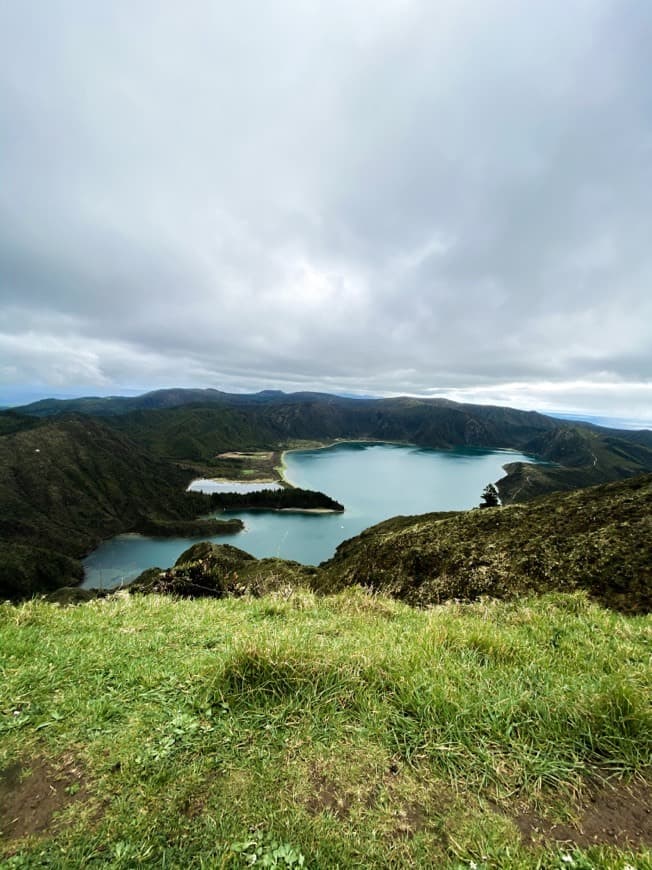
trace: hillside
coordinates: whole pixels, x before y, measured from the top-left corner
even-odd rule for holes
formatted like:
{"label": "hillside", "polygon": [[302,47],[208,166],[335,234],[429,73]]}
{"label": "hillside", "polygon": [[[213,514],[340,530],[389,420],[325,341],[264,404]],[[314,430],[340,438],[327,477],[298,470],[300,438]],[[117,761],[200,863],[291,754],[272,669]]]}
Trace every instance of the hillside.
{"label": "hillside", "polygon": [[304,867],[313,870],[344,868],[422,868],[497,870],[642,870],[652,863],[652,815],[649,619],[626,617],[599,608],[577,594],[421,610],[357,589],[322,599],[300,589],[259,598],[185,601],[165,596],[117,596],[66,609],[37,600],[17,606],[0,605],[0,659],[4,665],[0,717],[0,862],[6,868],[187,868]]}
{"label": "hillside", "polygon": [[183,492],[190,476],[171,463],[148,455],[126,437],[91,418],[50,421],[0,438],[0,595],[9,596],[47,589],[81,577],[81,566],[76,561],[104,538],[137,526],[142,519],[191,520],[208,505],[207,498],[197,493],[187,494]]}
{"label": "hillside", "polygon": [[509,597],[533,592],[585,590],[602,604],[629,612],[650,612],[652,608],[652,474],[615,483],[540,498],[527,504],[452,514],[433,514],[392,519],[366,530],[358,536],[342,543],[333,558],[320,566],[322,588],[332,590],[356,583],[414,604],[435,604],[448,599],[475,599],[480,596]]}

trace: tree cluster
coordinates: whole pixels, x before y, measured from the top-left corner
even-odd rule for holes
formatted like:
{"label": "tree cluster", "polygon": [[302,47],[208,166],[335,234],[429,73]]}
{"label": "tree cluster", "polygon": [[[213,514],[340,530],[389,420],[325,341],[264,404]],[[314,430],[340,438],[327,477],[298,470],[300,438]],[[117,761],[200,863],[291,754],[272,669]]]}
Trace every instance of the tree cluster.
{"label": "tree cluster", "polygon": [[268,489],[247,493],[211,493],[210,498],[212,509],[231,510],[262,509],[280,510],[285,509],[323,509],[341,512],[345,509],[340,503],[321,492],[295,488],[283,488],[279,489]]}

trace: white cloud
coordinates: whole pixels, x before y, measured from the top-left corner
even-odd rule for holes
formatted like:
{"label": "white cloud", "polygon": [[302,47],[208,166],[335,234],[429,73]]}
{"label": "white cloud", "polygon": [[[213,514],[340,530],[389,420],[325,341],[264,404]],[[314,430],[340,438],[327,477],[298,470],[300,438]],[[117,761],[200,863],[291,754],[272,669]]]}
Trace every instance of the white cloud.
{"label": "white cloud", "polygon": [[650,404],[646,385],[652,372],[652,208],[652,86],[648,60],[652,7],[643,0],[558,0],[536,5],[514,0],[307,2],[217,4],[196,0],[183,7],[155,2],[90,4],[77,0],[25,1],[0,10],[0,150],[0,378],[5,384],[114,389],[170,383],[233,388],[295,386],[379,393],[441,391],[524,406],[642,414]]}
{"label": "white cloud", "polygon": [[605,379],[601,381],[539,382],[517,382],[449,390],[432,389],[428,392],[433,395],[442,395],[455,401],[471,403],[504,405],[555,414],[560,413],[584,415],[600,415],[622,419],[629,419],[641,426],[652,426],[652,379],[644,382],[620,382]]}

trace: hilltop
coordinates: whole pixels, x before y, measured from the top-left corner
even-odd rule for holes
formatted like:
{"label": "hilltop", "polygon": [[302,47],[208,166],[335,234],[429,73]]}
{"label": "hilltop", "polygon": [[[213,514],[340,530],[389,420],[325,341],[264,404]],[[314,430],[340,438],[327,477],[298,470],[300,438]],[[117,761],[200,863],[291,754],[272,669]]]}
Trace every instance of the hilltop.
{"label": "hilltop", "polygon": [[257,598],[182,600],[169,596],[114,596],[67,609],[39,601],[0,606],[0,659],[4,665],[0,719],[0,863],[4,867],[219,868],[269,867],[344,868],[423,868],[501,870],[641,870],[651,863],[652,721],[650,714],[649,619],[619,615],[589,603],[582,594],[417,609],[358,588],[325,598],[297,588]]}

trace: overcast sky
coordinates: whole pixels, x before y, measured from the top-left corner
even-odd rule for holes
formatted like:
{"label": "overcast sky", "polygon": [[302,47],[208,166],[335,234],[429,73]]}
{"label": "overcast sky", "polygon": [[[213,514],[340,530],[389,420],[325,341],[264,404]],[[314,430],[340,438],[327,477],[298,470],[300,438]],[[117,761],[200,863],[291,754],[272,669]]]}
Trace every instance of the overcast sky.
{"label": "overcast sky", "polygon": [[0,405],[32,392],[44,395],[116,393],[162,386],[210,386],[225,389],[322,389],[347,393],[444,395],[467,401],[490,401],[530,408],[610,414],[652,420],[652,4],[648,0],[112,0],[0,0]]}

